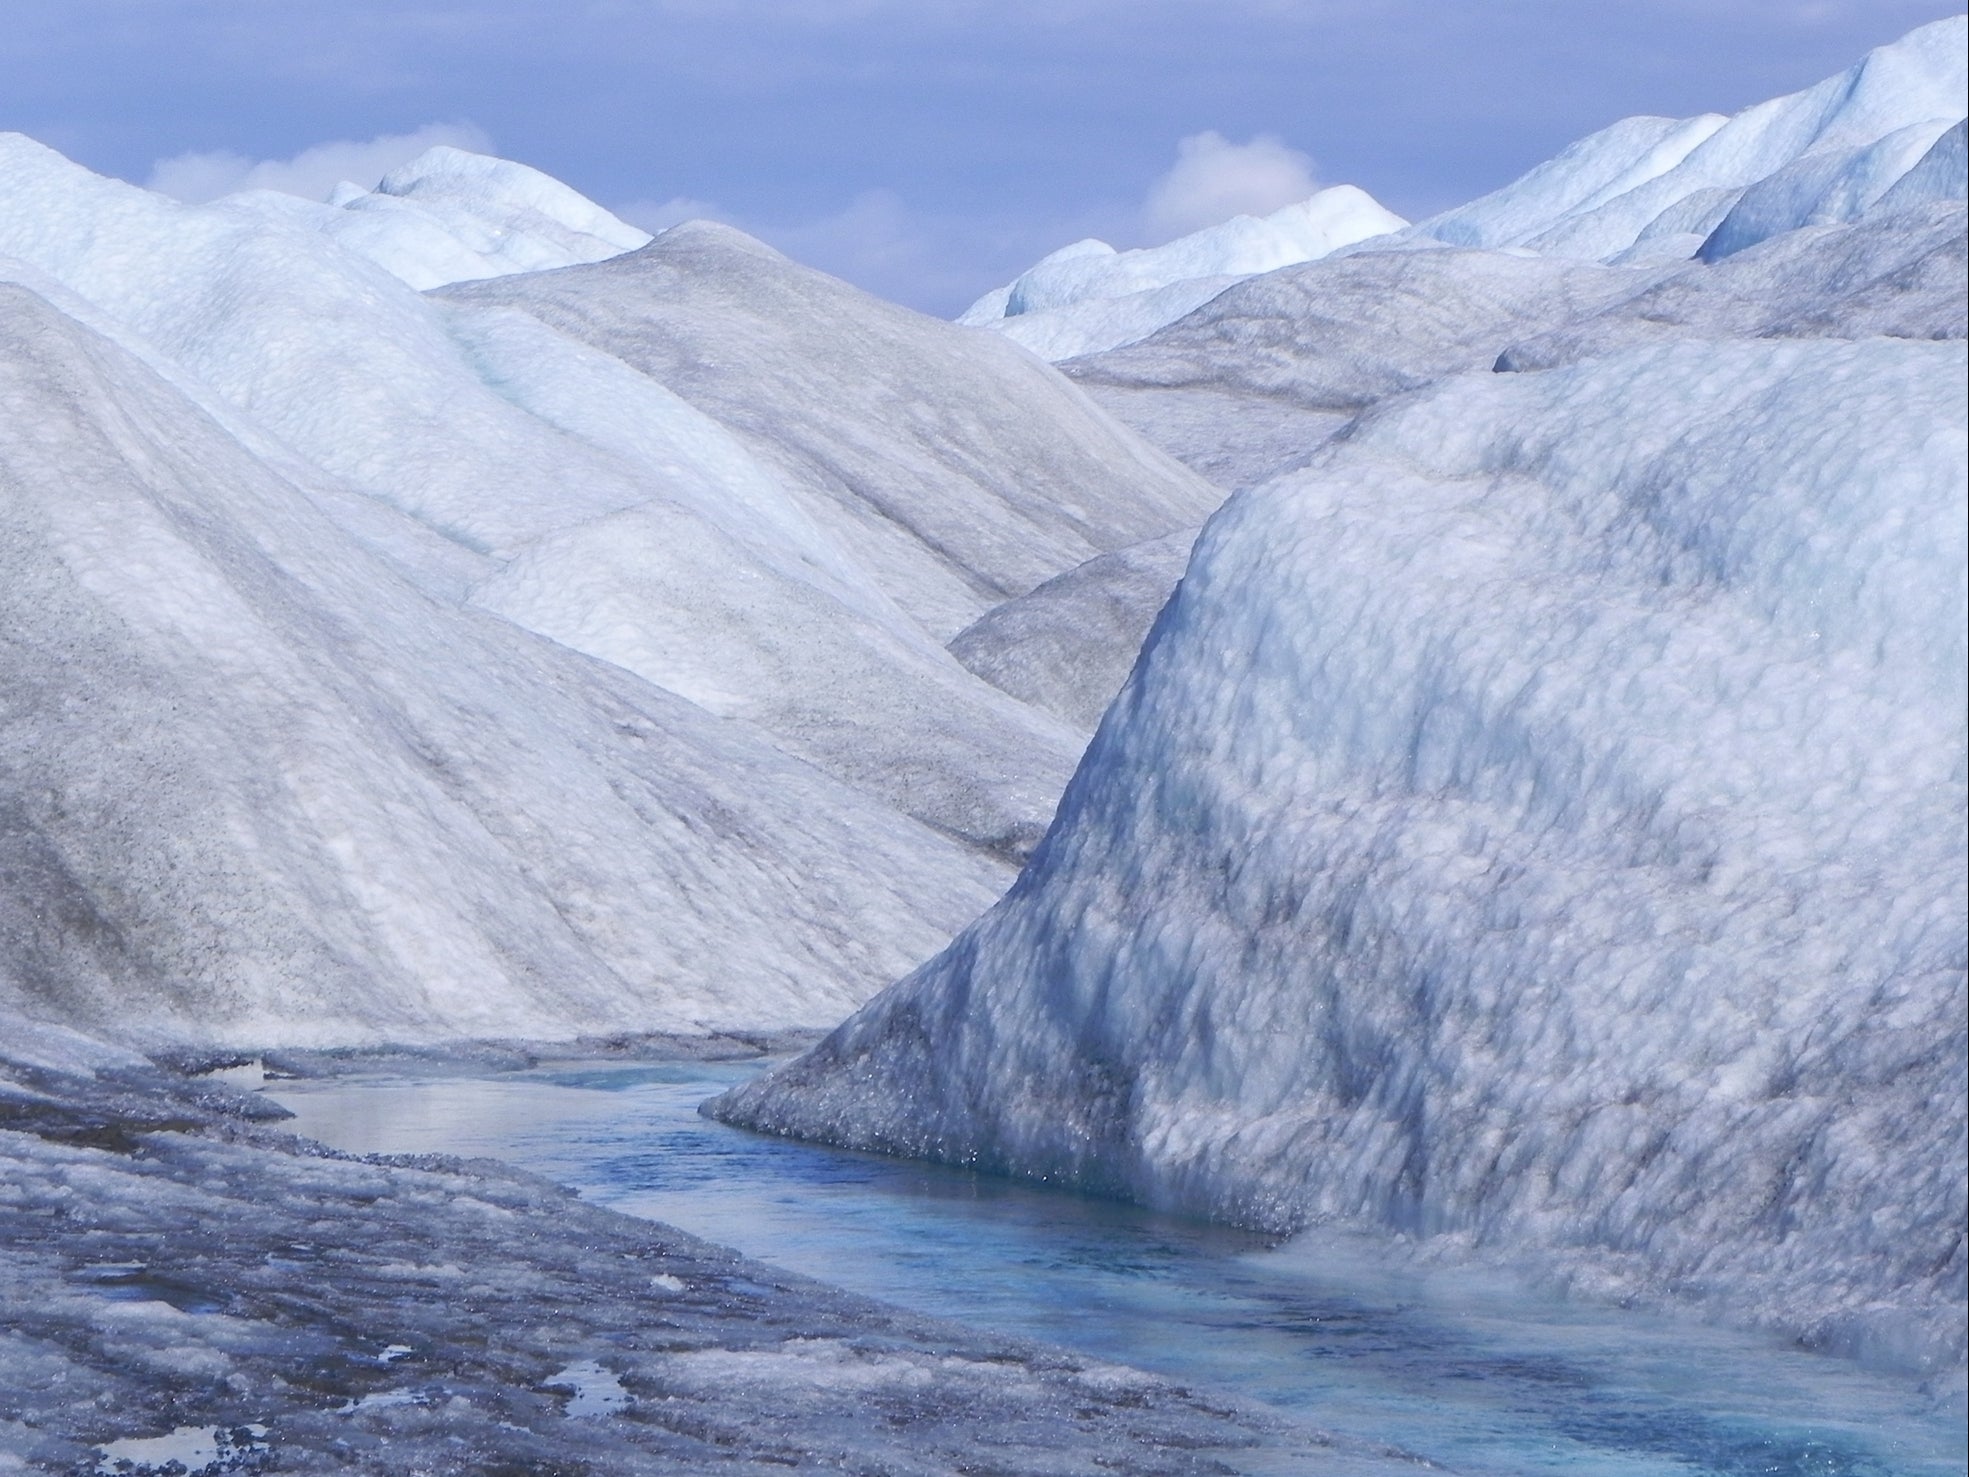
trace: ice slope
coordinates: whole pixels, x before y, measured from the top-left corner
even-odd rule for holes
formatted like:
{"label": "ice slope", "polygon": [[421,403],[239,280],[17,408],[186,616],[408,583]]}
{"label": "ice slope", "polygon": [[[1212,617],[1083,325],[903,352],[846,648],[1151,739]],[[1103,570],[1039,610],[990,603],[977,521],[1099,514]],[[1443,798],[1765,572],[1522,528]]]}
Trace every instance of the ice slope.
{"label": "ice slope", "polygon": [[1756,337],[1963,339],[1969,306],[1963,288],[1969,261],[1969,215],[1961,201],[1940,200],[1893,210],[1878,209],[1850,225],[1798,228],[1709,265],[1699,261],[1598,312],[1515,343],[1498,357],[1499,369],[1540,369],[1633,346],[1678,340]]}
{"label": "ice slope", "polygon": [[1959,16],[1934,22],[1870,53],[1850,69],[1803,91],[1756,105],[1728,118],[1712,114],[1685,120],[1630,118],[1588,137],[1501,190],[1424,221],[1404,234],[1410,243],[1433,241],[1468,247],[1521,247],[1570,258],[1609,259],[1632,250],[1685,258],[1734,213],[1738,220],[1712,254],[1791,226],[1851,219],[1884,193],[1965,110],[1969,20]]}
{"label": "ice slope", "polygon": [[419,291],[458,281],[592,263],[648,244],[649,234],[624,223],[561,182],[521,164],[440,145],[390,173],[372,190],[345,181],[323,206],[272,192],[256,191],[233,197],[232,204],[263,211],[270,219],[306,223],[344,247],[364,255]]}
{"label": "ice slope", "polygon": [[[786,749],[975,844],[1016,856],[1042,829],[1076,752],[1068,732],[965,673],[940,642],[991,604],[1108,548],[1201,521],[1217,494],[1098,414],[1076,392],[1007,347],[977,354],[968,334],[866,298],[715,227],[729,249],[701,263],[697,298],[747,290],[729,261],[770,260],[772,333],[740,311],[696,314],[726,382],[705,400],[724,424],[639,368],[502,301],[428,300],[299,221],[234,200],[196,210],[97,177],[18,136],[0,143],[0,173],[16,212],[0,225],[0,247],[68,285],[132,337],[210,386],[313,465],[442,534],[458,548],[445,588],[720,712],[760,724]],[[689,227],[645,253],[553,278],[607,318],[649,299],[657,264],[691,258]],[[775,395],[804,402],[781,412],[747,402]],[[693,294],[679,289],[665,312],[686,317]],[[654,365],[690,389],[686,367]],[[910,377],[881,378],[893,358]]]}
{"label": "ice slope", "polygon": [[1127,344],[1182,316],[1238,279],[1325,256],[1341,247],[1399,230],[1407,224],[1355,186],[1336,186],[1261,218],[1243,215],[1156,247],[1119,251],[1095,239],[1076,243],[1049,255],[1006,286],[985,295],[958,319],[961,324],[994,327],[1047,359],[1061,359]]}
{"label": "ice slope", "polygon": [[592,268],[461,285],[439,294],[444,304],[516,310],[651,377],[734,432],[773,471],[802,492],[809,515],[853,553],[883,591],[939,640],[946,640],[988,608],[1100,553],[1199,524],[1221,495],[1100,413],[1084,396],[1018,349],[888,304],[796,263],[730,227],[695,221],[667,231],[643,251]]}
{"label": "ice slope", "polygon": [[1157,613],[1167,601],[1187,564],[1194,533],[1184,531],[1097,557],[988,612],[950,641],[949,649],[970,671],[1026,702],[1069,723],[1084,742],[1123,685]]}
{"label": "ice slope", "polygon": [[0,287],[0,630],[0,940],[0,1004],[126,1040],[283,1043],[823,1024],[937,944],[997,892],[996,865],[776,750],[760,732],[423,587],[334,518],[337,500],[112,342],[24,287]]}
{"label": "ice slope", "polygon": [[1459,374],[1373,411],[1304,470],[1234,497],[1204,531],[1187,574],[1071,785],[1053,829],[1012,892],[935,960],[884,993],[802,1060],[709,1106],[727,1121],[856,1146],[965,1162],[1279,1229],[1331,1218],[1514,1252],[1599,1293],[1679,1297],[1889,1363],[1960,1370],[1963,1354],[1964,915],[1964,352],[1961,344],[1804,341],[1646,347],[1538,374]]}

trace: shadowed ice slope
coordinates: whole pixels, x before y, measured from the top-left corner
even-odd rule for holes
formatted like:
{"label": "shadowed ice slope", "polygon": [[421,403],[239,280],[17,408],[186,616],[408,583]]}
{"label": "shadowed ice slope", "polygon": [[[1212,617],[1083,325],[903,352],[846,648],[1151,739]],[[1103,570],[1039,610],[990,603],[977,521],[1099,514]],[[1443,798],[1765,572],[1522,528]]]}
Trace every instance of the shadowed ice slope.
{"label": "shadowed ice slope", "polygon": [[995,892],[994,865],[776,751],[760,736],[628,675],[425,591],[323,513],[335,505],[130,356],[24,288],[7,287],[0,319],[8,415],[0,429],[4,729],[0,989],[16,1005],[122,1036],[261,1042],[319,1041],[826,1021],[939,941]]}
{"label": "shadowed ice slope", "polygon": [[516,309],[647,374],[730,429],[800,492],[810,514],[872,570],[879,587],[942,641],[987,609],[1095,555],[1199,523],[1218,495],[1131,436],[1020,350],[889,305],[795,263],[732,228],[697,221],[673,229],[642,251],[593,268],[459,286],[443,293],[444,302]]}
{"label": "shadowed ice slope", "polygon": [[1301,471],[1236,496],[1204,530],[1188,573],[1070,787],[1053,830],[1012,892],[937,959],[872,1002],[805,1058],[713,1105],[729,1121],[841,1143],[983,1165],[1273,1228],[1333,1217],[1518,1250],[1600,1291],[1705,1298],[1718,1309],[1891,1361],[1961,1367],[1963,1260],[1964,357],[1961,345],[1879,340],[1679,344],[1614,354],[1540,374],[1454,376],[1376,409]]}

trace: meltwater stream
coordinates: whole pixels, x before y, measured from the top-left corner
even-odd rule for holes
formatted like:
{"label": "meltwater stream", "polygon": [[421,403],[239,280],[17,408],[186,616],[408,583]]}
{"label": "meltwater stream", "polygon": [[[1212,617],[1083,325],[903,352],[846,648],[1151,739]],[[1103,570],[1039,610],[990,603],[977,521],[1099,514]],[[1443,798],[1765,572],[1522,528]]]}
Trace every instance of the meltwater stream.
{"label": "meltwater stream", "polygon": [[1404,1447],[1456,1472],[1611,1477],[1962,1474],[1968,1449],[1959,1417],[1940,1413],[1911,1386],[1753,1336],[1644,1315],[1557,1301],[1463,1273],[1389,1270],[1362,1241],[1272,1243],[1262,1238],[978,1174],[827,1149],[746,1133],[698,1117],[697,1103],[760,1070],[763,1064],[570,1062],[513,1072],[279,1082],[274,1095],[299,1116],[293,1128],[346,1151],[492,1155],[567,1184],[594,1202],[668,1223],[795,1271],[921,1311],[1061,1345],[1268,1403],[1333,1432]]}

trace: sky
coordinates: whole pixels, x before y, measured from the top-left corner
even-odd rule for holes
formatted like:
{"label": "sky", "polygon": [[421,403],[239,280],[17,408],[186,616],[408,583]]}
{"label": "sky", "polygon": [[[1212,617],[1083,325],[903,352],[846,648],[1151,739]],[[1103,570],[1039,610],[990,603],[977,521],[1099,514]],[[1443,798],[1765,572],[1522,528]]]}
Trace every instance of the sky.
{"label": "sky", "polygon": [[7,0],[0,35],[0,128],[25,132],[93,169],[195,200],[252,183],[320,195],[344,175],[365,186],[433,142],[452,143],[535,165],[647,229],[697,214],[728,220],[802,260],[912,307],[950,316],[1051,249],[1091,234],[1122,246],[1150,244],[1245,209],[1274,208],[1326,184],[1353,183],[1412,220],[1484,193],[1620,116],[1725,112],[1814,83],[1917,25],[1960,9],[1936,0],[1245,0]]}

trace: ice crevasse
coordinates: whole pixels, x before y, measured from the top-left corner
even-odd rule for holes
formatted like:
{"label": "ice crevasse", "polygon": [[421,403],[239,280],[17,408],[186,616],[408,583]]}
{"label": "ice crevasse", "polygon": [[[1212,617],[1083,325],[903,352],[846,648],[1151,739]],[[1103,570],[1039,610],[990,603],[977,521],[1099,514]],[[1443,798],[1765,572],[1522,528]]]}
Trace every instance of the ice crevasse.
{"label": "ice crevasse", "polygon": [[1964,1279],[1964,417],[1962,345],[1877,341],[1683,343],[1634,349],[1539,373],[1461,375],[1371,412],[1305,469],[1235,496],[1215,518],[1064,798],[1055,825],[1011,893],[937,957],[869,1004],[806,1057],[709,1105],[725,1120],[842,1144],[977,1165],[1279,1230],[1338,1221],[1511,1250],[1577,1285],[1619,1296],[1698,1298],[1720,1312],[1890,1364],[1961,1372]]}

